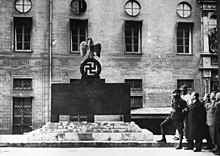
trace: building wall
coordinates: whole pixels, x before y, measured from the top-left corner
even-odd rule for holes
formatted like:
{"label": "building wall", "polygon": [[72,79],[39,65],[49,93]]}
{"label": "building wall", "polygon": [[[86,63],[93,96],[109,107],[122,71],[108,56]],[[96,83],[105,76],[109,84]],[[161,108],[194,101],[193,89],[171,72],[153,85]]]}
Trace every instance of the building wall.
{"label": "building wall", "polygon": [[[106,0],[102,1],[95,0],[91,1],[87,1],[87,10],[85,14],[79,16],[75,15],[71,12],[70,5],[71,1],[54,0],[53,35],[53,40],[57,41],[53,48],[53,56],[58,56],[62,53],[62,57],[57,58],[53,57],[53,80],[56,81],[63,82],[67,81],[71,78],[75,79],[80,78],[79,67],[82,60],[78,54],[69,54],[70,50],[69,21],[71,19],[88,19],[88,36],[93,38],[94,41],[102,41],[102,52],[100,60],[102,67],[101,78],[106,79],[106,82],[115,83],[124,82],[124,79],[142,79],[143,83],[144,105],[147,107],[153,107],[170,106],[170,93],[176,86],[177,79],[194,79],[196,92],[202,92],[203,88],[201,81],[201,76],[198,67],[200,59],[201,47],[201,37],[200,8],[196,1],[192,0],[187,0],[192,7],[192,14],[189,18],[185,19],[180,18],[176,12],[176,7],[182,0],[174,1],[170,0],[166,1],[160,0],[155,1],[147,0],[139,0],[141,7],[141,12],[139,16],[135,17],[131,17],[126,14],[124,10],[124,4],[128,1],[124,0],[120,1],[115,0],[109,1]],[[142,44],[143,54],[139,55],[125,54],[123,44],[123,33],[125,20],[139,20],[143,21],[142,30]],[[176,32],[177,22],[190,22],[194,23],[193,34],[193,55],[176,55]]]}
{"label": "building wall", "polygon": [[[1,23],[0,28],[0,84],[1,87],[0,92],[0,133],[12,133],[13,113],[13,97],[33,97],[32,106],[32,125],[34,129],[41,126],[49,119],[48,102],[49,95],[48,70],[48,59],[49,57],[48,53],[49,25],[49,5],[48,1],[42,0],[37,0],[32,1],[32,9],[28,13],[22,14],[15,10],[14,5],[14,0],[2,0],[0,3],[1,8],[0,9],[1,15],[0,19]],[[14,51],[13,24],[13,17],[32,17],[33,21],[33,28],[32,33],[33,37],[32,48],[33,52],[27,53],[17,52],[16,54]],[[13,91],[13,78],[33,78],[33,91]]]}
{"label": "building wall", "polygon": [[[101,0],[86,0],[87,4],[87,11],[82,15],[77,16],[72,13],[70,7],[71,0],[53,0],[52,23],[52,83],[68,83],[72,79],[80,79],[81,75],[79,69],[82,59],[79,54],[70,54],[70,19],[88,19],[88,37],[92,37],[94,41],[101,41],[102,45],[101,57],[97,58],[100,62],[102,66],[101,78],[106,80],[107,83],[121,83],[128,79],[143,79],[143,98],[145,107],[163,107],[170,106],[170,94],[173,89],[177,87],[177,79],[194,79],[194,84],[195,90],[202,94],[204,87],[198,67],[200,62],[201,44],[201,25],[200,21],[201,15],[200,7],[195,0],[186,0],[192,7],[192,14],[189,18],[183,19],[178,16],[176,12],[176,7],[182,0],[159,0],[155,1],[151,0],[138,0],[141,6],[141,12],[139,16],[135,17],[131,17],[126,14],[124,10],[124,6],[127,0]],[[20,97],[33,96],[32,120],[33,124],[33,129],[39,128],[50,119],[49,88],[50,90],[49,76],[49,0],[32,0],[33,5],[31,10],[25,14],[18,13],[14,8],[14,1],[2,0],[0,3],[1,20],[3,24],[0,25],[0,52],[1,56],[0,63],[0,133],[12,133],[13,107],[13,97]],[[33,17],[33,44],[33,53],[14,53],[13,48],[13,16],[29,17]],[[129,54],[124,54],[123,35],[125,20],[135,20],[142,21],[142,50],[143,54],[139,55]],[[193,32],[193,55],[177,55],[176,50],[176,30],[178,22],[190,22],[194,23]],[[33,78],[33,91],[29,92],[17,92],[13,91],[12,86],[13,78],[18,77],[29,77]]]}

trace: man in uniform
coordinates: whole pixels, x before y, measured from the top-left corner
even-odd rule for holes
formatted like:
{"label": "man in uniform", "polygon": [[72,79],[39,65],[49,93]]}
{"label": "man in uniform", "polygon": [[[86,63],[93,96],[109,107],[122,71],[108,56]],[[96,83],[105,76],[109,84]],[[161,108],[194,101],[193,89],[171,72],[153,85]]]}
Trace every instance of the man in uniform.
{"label": "man in uniform", "polygon": [[183,100],[180,96],[180,91],[179,89],[175,89],[172,93],[172,110],[168,117],[160,124],[161,129],[162,139],[157,141],[158,142],[166,143],[165,130],[166,126],[172,123],[178,131],[179,135],[179,145],[175,148],[178,149],[182,149],[183,130],[184,127],[183,123],[185,116],[185,111],[187,111],[187,104],[185,100]]}
{"label": "man in uniform", "polygon": [[[188,92],[188,89],[186,85],[182,85],[180,88],[181,94],[181,98],[187,102],[187,106],[189,106],[191,103],[191,96]],[[179,135],[177,129],[174,137],[174,140],[179,140]],[[186,119],[184,122],[184,134],[186,134]]]}

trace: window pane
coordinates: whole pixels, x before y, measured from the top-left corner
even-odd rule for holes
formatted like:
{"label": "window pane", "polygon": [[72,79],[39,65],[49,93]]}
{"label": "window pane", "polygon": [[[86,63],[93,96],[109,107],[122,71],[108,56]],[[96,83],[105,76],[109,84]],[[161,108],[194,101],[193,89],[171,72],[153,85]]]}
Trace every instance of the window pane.
{"label": "window pane", "polygon": [[29,42],[25,42],[24,45],[25,46],[24,49],[26,50],[30,50],[30,43]]}
{"label": "window pane", "polygon": [[24,6],[24,12],[28,12],[31,8],[31,6]]}
{"label": "window pane", "polygon": [[186,11],[187,10],[191,10],[190,6],[186,4],[184,4],[184,10]]}
{"label": "window pane", "polygon": [[139,14],[140,10],[138,9],[133,9],[133,15],[135,16]]}
{"label": "window pane", "polygon": [[185,45],[188,45],[189,47],[189,39],[185,39]]}
{"label": "window pane", "polygon": [[78,34],[77,31],[78,33],[77,28],[72,28],[72,35],[77,35]]}
{"label": "window pane", "polygon": [[190,16],[191,12],[192,11],[185,11],[184,13],[184,17],[186,17]]}
{"label": "window pane", "polygon": [[181,45],[182,47],[183,43],[183,40],[181,39],[177,39],[177,45]]}
{"label": "window pane", "polygon": [[132,46],[130,45],[126,45],[126,52],[132,52]]}
{"label": "window pane", "polygon": [[134,45],[134,52],[138,52],[138,45]]}
{"label": "window pane", "polygon": [[140,7],[139,6],[137,3],[133,2],[133,7],[134,9],[138,9],[138,11]]}
{"label": "window pane", "polygon": [[138,29],[134,29],[134,36],[136,36],[136,38],[139,34],[139,30]]}
{"label": "window pane", "polygon": [[189,46],[185,46],[185,53],[189,53]]}
{"label": "window pane", "polygon": [[125,31],[125,36],[131,36],[132,32],[131,34],[131,30],[127,29]]}
{"label": "window pane", "polygon": [[72,44],[72,51],[78,51],[78,44]]}
{"label": "window pane", "polygon": [[177,37],[179,38],[183,38],[183,32],[181,31],[177,31]]}
{"label": "window pane", "polygon": [[183,53],[183,46],[177,46],[177,52],[179,53]]}
{"label": "window pane", "polygon": [[184,17],[184,12],[182,11],[177,11],[180,16],[183,17]]}
{"label": "window pane", "polygon": [[138,37],[134,37],[134,44],[138,44]]}
{"label": "window pane", "polygon": [[84,36],[80,36],[80,44],[81,42],[86,40],[86,37]]}
{"label": "window pane", "polygon": [[85,28],[80,28],[80,35],[85,35]]}
{"label": "window pane", "polygon": [[22,50],[22,42],[17,42],[17,48],[18,50]]}
{"label": "window pane", "polygon": [[126,41],[125,39],[126,44],[131,44],[132,42],[132,41],[131,37],[126,37]]}
{"label": "window pane", "polygon": [[23,4],[23,0],[17,0],[16,3],[16,4],[21,5]]}
{"label": "window pane", "polygon": [[72,36],[72,43],[78,43],[78,39],[77,36]]}
{"label": "window pane", "polygon": [[17,42],[22,42],[22,35],[17,35]]}

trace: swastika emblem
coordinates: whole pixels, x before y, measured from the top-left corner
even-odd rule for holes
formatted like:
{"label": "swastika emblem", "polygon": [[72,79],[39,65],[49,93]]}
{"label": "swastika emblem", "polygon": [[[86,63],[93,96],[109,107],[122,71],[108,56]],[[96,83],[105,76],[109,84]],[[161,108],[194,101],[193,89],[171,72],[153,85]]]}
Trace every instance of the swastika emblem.
{"label": "swastika emblem", "polygon": [[81,73],[83,78],[99,78],[99,75],[101,71],[101,66],[99,62],[93,58],[88,58],[81,64],[80,71]]}

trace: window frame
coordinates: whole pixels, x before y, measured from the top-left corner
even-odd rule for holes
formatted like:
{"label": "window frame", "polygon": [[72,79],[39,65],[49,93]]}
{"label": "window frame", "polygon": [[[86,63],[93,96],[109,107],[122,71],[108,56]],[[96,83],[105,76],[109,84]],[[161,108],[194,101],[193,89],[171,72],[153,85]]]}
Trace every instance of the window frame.
{"label": "window frame", "polygon": [[[176,34],[176,53],[179,55],[193,55],[193,29],[194,23],[183,22],[179,22],[177,23]],[[178,47],[181,47],[182,44],[183,52],[179,51],[178,52]],[[186,32],[187,28],[189,31],[189,35],[190,36],[186,37]],[[179,32],[180,30],[181,32],[183,37],[178,36]],[[179,43],[178,45],[178,40],[179,40],[182,39],[181,46]],[[190,40],[188,45],[186,43],[186,39]],[[187,45],[189,47],[188,52],[186,50]]]}
{"label": "window frame", "polygon": [[[70,53],[74,54],[78,54],[80,53],[80,49],[79,47],[80,43],[84,40],[81,41],[80,42],[80,37],[84,35],[82,35],[81,36],[80,31],[81,25],[83,25],[85,29],[85,36],[84,36],[85,40],[84,39],[85,42],[88,37],[88,20],[86,19],[81,20],[83,19],[78,20],[80,19],[70,19]],[[77,29],[77,35],[74,36],[77,36],[77,42],[78,46],[77,50],[73,50],[73,28],[76,27]],[[73,24],[74,20],[75,21],[79,23],[76,25]]]}
{"label": "window frame", "polygon": [[[33,78],[22,78],[18,77],[20,78],[16,77],[12,79],[14,80],[13,81],[12,85],[13,91],[32,91],[33,89]],[[31,82],[30,81],[31,86],[27,87],[21,87],[23,86],[19,87],[15,87],[15,80],[22,80],[20,81],[26,80],[30,80]],[[23,83],[25,82],[20,82]]]}
{"label": "window frame", "polygon": [[[141,5],[135,0],[130,0],[126,2],[124,6],[124,9],[127,14],[132,17],[135,17],[139,15],[141,11]],[[140,8],[134,8],[134,3],[139,7]],[[130,2],[131,4],[131,8],[127,7],[127,6]],[[138,13],[136,14],[134,14],[134,10],[138,10]],[[131,14],[127,11],[130,10],[131,10]]]}
{"label": "window frame", "polygon": [[[30,5],[25,4],[25,0],[22,0],[22,3],[21,4],[17,4],[17,2],[20,0],[17,0],[14,2],[14,6],[16,10],[20,13],[24,13],[22,14],[29,12],[32,8],[32,1],[30,0],[26,0],[30,2]],[[15,6],[18,6],[19,5],[22,7],[22,11],[18,10],[19,9]],[[24,9],[26,6],[30,6],[30,8],[26,11],[24,11]]]}
{"label": "window frame", "polygon": [[[133,91],[142,91],[143,89],[143,80],[141,79],[125,79],[125,83],[128,83],[130,86],[130,90]],[[135,88],[131,86],[135,86],[135,83],[140,83],[141,85],[141,87]]]}
{"label": "window frame", "polygon": [[[191,16],[192,14],[192,7],[189,3],[185,2],[180,2],[177,6],[177,7],[176,11],[179,17],[183,18],[187,18]],[[188,16],[186,16],[183,14],[187,12],[188,11],[190,12]],[[190,9],[189,10],[184,9],[185,6],[188,6]],[[179,13],[182,12],[183,16]],[[178,8],[181,6],[181,9]]]}
{"label": "window frame", "polygon": [[[81,15],[85,13],[87,9],[87,4],[85,0],[72,0],[70,4],[71,10],[73,13],[73,14],[77,15]],[[80,8],[78,14],[77,11],[76,13],[73,7],[73,3],[75,2],[79,2],[81,5],[78,6],[81,7],[79,6],[84,5],[84,9],[81,13],[80,10]]]}
{"label": "window frame", "polygon": [[[194,88],[195,88],[195,82],[194,79],[177,79],[177,88],[180,88],[182,85],[187,85],[188,92],[191,92],[194,91]],[[191,89],[189,85],[188,86],[186,81],[190,82],[189,81],[193,81],[189,83],[192,83],[191,85],[192,85],[192,88]],[[185,81],[185,82],[184,81]]]}
{"label": "window frame", "polygon": [[[124,38],[123,36],[124,42],[124,53],[127,54],[142,54],[140,55],[144,54],[142,52],[142,27],[143,21],[129,20],[125,20],[124,29]],[[126,41],[126,31],[129,29],[131,29],[131,43],[130,45],[132,50],[131,51],[127,51],[127,45],[128,45]],[[137,27],[138,29],[138,35],[137,40],[138,38],[138,44],[135,44],[134,41],[135,36],[134,32]],[[135,51],[135,47],[133,46],[138,45],[138,51]]]}
{"label": "window frame", "polygon": [[[32,52],[32,37],[33,25],[33,21],[32,17],[14,17],[13,22],[14,20],[14,26],[13,30],[14,34],[14,42],[13,44],[14,48],[14,52]],[[21,38],[22,48],[20,49],[18,49],[18,35],[17,37],[18,31],[18,27],[21,27],[22,33],[21,32],[22,40]],[[25,49],[25,31],[28,30],[29,28],[29,39],[28,41],[29,45],[29,49]],[[29,24],[25,24],[24,22],[25,21]]]}

